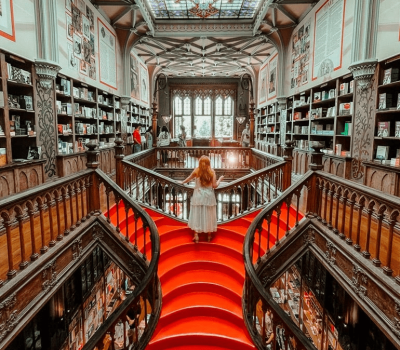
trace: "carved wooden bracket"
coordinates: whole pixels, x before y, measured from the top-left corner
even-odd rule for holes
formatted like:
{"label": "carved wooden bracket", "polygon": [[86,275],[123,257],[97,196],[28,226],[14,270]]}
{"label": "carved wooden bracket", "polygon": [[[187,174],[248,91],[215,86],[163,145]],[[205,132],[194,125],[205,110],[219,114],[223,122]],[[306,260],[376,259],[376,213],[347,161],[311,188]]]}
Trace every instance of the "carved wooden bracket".
{"label": "carved wooden bracket", "polygon": [[367,287],[368,277],[366,273],[362,268],[355,264],[353,264],[353,270],[352,268],[353,276],[351,282],[351,286],[352,288],[361,299],[365,299],[367,292]]}
{"label": "carved wooden bracket", "polygon": [[375,71],[377,64],[377,60],[368,60],[370,61],[357,62],[348,67],[350,68],[349,69],[352,73],[354,78],[357,82],[357,87],[361,89],[362,90],[366,90],[370,85],[372,79],[375,73]]}
{"label": "carved wooden bracket", "polygon": [[42,284],[42,288],[46,294],[48,292],[56,285],[57,281],[56,262],[56,261],[56,259],[46,265],[42,273],[42,278],[45,280]]}
{"label": "carved wooden bracket", "polygon": [[56,78],[57,74],[61,69],[59,65],[54,62],[49,61],[45,60],[37,59],[34,64],[35,66],[36,74],[37,74],[40,85],[45,89],[51,89],[53,84],[54,79]]}

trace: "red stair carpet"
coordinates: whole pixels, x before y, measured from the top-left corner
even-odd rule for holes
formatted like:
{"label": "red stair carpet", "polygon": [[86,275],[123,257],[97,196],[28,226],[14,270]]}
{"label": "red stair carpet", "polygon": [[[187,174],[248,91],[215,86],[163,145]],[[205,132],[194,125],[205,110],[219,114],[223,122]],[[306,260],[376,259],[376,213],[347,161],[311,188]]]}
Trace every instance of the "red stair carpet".
{"label": "red stair carpet", "polygon": [[[226,349],[241,350],[255,349],[244,323],[242,313],[241,300],[245,274],[242,253],[244,237],[250,224],[258,212],[253,213],[241,218],[219,226],[210,243],[206,242],[206,235],[200,235],[200,242],[196,244],[192,242],[193,233],[185,223],[164,216],[160,213],[146,209],[156,224],[160,234],[161,250],[158,273],[161,282],[163,295],[161,317],[151,340],[146,349],[153,350],[222,350]],[[266,222],[265,223],[262,237],[261,254],[263,254],[267,245]],[[271,247],[276,233],[276,217],[272,222],[270,240]],[[285,234],[286,223],[280,222],[280,238]],[[138,242],[139,249],[143,250],[143,237],[139,237]],[[115,223],[115,208],[110,211],[112,223]],[[149,258],[150,241],[147,237],[146,250]],[[125,234],[125,221],[121,225],[121,233]],[[294,224],[294,215],[290,215],[290,225]],[[133,223],[133,218],[129,217],[129,228]],[[255,247],[255,260],[259,247]],[[125,208],[119,208],[122,214]],[[287,217],[281,213],[281,219]]]}

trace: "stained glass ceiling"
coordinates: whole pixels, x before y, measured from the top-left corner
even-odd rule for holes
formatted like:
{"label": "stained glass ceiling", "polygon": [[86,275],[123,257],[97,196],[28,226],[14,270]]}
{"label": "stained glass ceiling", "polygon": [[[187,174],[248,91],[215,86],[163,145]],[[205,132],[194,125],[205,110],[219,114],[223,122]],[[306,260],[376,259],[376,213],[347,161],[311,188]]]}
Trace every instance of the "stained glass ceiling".
{"label": "stained glass ceiling", "polygon": [[202,18],[213,19],[252,19],[257,11],[259,3],[265,0],[146,0],[155,19],[198,19]]}

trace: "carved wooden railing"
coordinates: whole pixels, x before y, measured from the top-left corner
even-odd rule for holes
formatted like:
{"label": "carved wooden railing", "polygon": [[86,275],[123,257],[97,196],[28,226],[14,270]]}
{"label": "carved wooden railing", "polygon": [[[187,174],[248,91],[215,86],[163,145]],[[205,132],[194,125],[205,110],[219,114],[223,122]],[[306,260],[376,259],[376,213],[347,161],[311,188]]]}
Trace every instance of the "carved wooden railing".
{"label": "carved wooden railing", "polygon": [[[252,149],[251,159],[250,163],[250,167],[255,170],[257,170],[270,166],[279,162],[283,160],[283,158],[256,149]],[[292,147],[292,146],[291,142],[286,146]]]}
{"label": "carved wooden railing", "polygon": [[[142,317],[144,322],[135,326],[127,338],[124,332],[124,344],[134,345],[135,349],[144,348],[149,340],[157,322],[161,308],[160,291],[157,269],[159,254],[159,238],[157,228],[147,213],[138,205],[99,168],[99,153],[92,144],[87,154],[87,170],[31,189],[0,201],[1,230],[0,237],[0,305],[7,304],[6,313],[0,313],[0,321],[7,323],[7,328],[0,336],[0,347],[6,346],[25,323],[21,322],[23,317],[32,317],[49,299],[48,290],[62,283],[73,270],[72,263],[78,262],[82,255],[90,252],[95,244],[99,244],[121,266],[132,281],[136,281],[134,290],[116,311],[112,313],[84,347],[86,349],[102,349],[105,333],[114,341],[115,325],[121,321],[125,322],[127,308],[141,301],[145,304]],[[47,266],[51,267],[50,279],[42,285],[42,279],[48,275]],[[23,289],[29,285],[30,293]],[[128,217],[133,224],[127,225]],[[13,318],[5,320],[1,316]],[[94,227],[103,227],[101,231]],[[121,256],[128,257],[121,261]]]}
{"label": "carved wooden railing", "polygon": [[[158,163],[157,167],[164,168],[164,167],[173,168],[197,168],[199,159],[203,155],[210,157],[211,166],[216,169],[249,169],[252,151],[250,148],[232,147],[160,147],[156,148]],[[164,163],[163,160],[163,154],[167,154],[168,162]]]}
{"label": "carved wooden railing", "polygon": [[[248,169],[254,150],[245,148],[226,148],[218,149],[209,147],[205,148],[198,147],[192,148],[174,148],[164,147],[142,152],[124,158],[122,142],[116,147],[117,167],[117,183],[127,192],[129,196],[143,205],[182,220],[188,220],[190,209],[190,201],[194,189],[180,184],[170,178],[150,169],[160,169],[160,152],[174,152],[178,155],[182,152],[184,162],[169,161],[167,165],[173,167],[179,163],[187,169],[192,169],[198,165],[198,158],[202,155],[208,155],[215,166],[217,176],[224,174],[229,171],[240,171],[244,166]],[[291,184],[291,156],[292,148],[290,144],[284,149],[287,155],[283,158],[272,156],[256,150],[258,159],[254,164],[261,169],[234,181],[215,190],[217,202],[217,218],[219,222],[230,220],[254,210],[257,210],[269,203]],[[233,163],[229,169],[224,157],[229,157],[229,151],[233,158],[239,160]],[[262,164],[271,164],[265,168]]]}
{"label": "carved wooden railing", "polygon": [[[183,185],[172,179],[156,172],[132,163],[123,161],[122,164],[123,177],[121,186],[133,200],[137,201],[142,205],[162,212],[167,215],[183,220],[188,220],[190,211],[190,203],[194,188],[190,186]],[[288,162],[282,161],[271,166],[248,175],[215,189],[215,194],[217,201],[217,221],[223,222],[259,209],[277,197],[279,193],[285,189],[285,178],[284,174]],[[221,170],[217,169],[216,173],[219,177]]]}
{"label": "carved wooden railing", "polygon": [[[257,310],[263,310],[259,324],[265,326],[264,311],[270,309],[276,322],[281,323],[285,329],[286,339],[292,337],[297,343],[297,349],[312,349],[313,346],[291,319],[272,298],[266,288],[269,278],[260,276],[260,266],[269,263],[269,254],[281,252],[279,247],[295,234],[299,234],[298,226],[305,227],[310,224],[325,230],[325,234],[342,242],[346,246],[353,247],[352,253],[358,264],[362,263],[384,282],[386,287],[394,291],[393,282],[400,284],[400,262],[398,252],[400,248],[400,202],[398,198],[364,186],[347,181],[337,176],[320,171],[322,167],[322,155],[319,151],[319,147],[314,147],[315,151],[311,155],[312,163],[309,170],[300,181],[290,187],[258,214],[249,228],[245,240],[244,253],[246,276],[243,300],[246,324],[258,348],[265,349],[265,327],[257,325]],[[351,286],[357,294],[365,298],[365,289],[354,278]],[[331,247],[327,245],[328,249],[327,255],[332,265],[335,261]],[[262,270],[267,271],[276,278],[275,267],[269,265]],[[388,329],[395,329],[395,325],[388,321]],[[389,310],[385,304],[381,309]]]}

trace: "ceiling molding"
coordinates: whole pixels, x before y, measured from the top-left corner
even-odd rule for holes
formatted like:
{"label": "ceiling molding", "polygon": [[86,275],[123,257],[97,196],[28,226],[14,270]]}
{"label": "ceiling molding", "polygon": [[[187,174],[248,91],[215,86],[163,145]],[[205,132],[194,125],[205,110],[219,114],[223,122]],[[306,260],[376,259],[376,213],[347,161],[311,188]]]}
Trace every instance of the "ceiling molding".
{"label": "ceiling molding", "polygon": [[155,37],[162,37],[169,36],[173,37],[176,36],[183,37],[199,37],[212,34],[214,36],[224,36],[222,37],[231,36],[233,31],[237,36],[251,36],[253,27],[252,24],[239,24],[234,22],[232,23],[225,23],[221,24],[213,23],[202,24],[196,23],[190,24],[156,24],[155,31]]}
{"label": "ceiling molding", "polygon": [[147,7],[147,6],[143,0],[135,0],[136,4],[139,6],[140,10],[141,13],[149,29],[150,34],[153,36],[154,36],[155,32],[155,28],[153,20],[151,15]]}
{"label": "ceiling molding", "polygon": [[271,4],[272,4],[273,0],[264,0],[264,1],[261,6],[256,18],[253,29],[253,35],[256,35],[263,20],[264,20],[267,13],[269,9]]}

